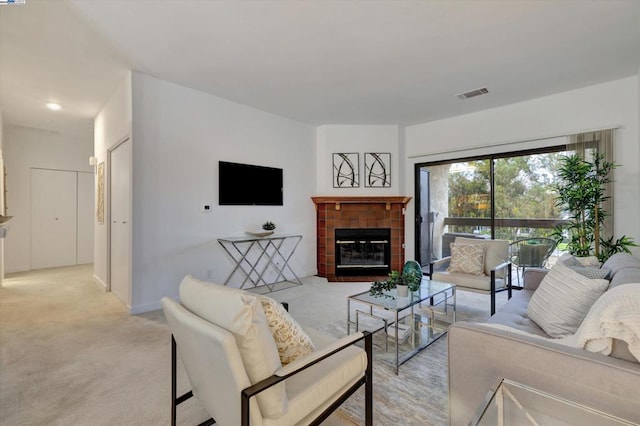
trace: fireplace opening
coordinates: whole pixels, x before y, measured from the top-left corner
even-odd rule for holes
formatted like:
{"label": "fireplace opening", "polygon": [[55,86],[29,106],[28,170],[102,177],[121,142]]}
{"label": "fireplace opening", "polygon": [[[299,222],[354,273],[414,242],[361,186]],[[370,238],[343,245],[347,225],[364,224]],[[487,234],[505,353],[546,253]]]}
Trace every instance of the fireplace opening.
{"label": "fireplace opening", "polygon": [[335,229],[335,276],[361,275],[387,275],[390,271],[390,240],[391,232],[390,228],[346,228],[342,229]]}

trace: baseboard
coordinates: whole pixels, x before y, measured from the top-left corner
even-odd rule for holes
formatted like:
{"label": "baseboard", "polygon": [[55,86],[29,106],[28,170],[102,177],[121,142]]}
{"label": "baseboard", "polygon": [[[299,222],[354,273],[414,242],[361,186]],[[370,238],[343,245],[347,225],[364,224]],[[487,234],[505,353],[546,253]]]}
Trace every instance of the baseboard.
{"label": "baseboard", "polygon": [[93,277],[94,283],[100,287],[101,287],[102,290],[107,291],[107,286],[99,277],[94,274]]}
{"label": "baseboard", "polygon": [[147,312],[158,310],[162,308],[161,303],[160,301],[159,301],[148,304],[140,305],[133,306],[129,308],[129,312],[131,315],[135,315]]}

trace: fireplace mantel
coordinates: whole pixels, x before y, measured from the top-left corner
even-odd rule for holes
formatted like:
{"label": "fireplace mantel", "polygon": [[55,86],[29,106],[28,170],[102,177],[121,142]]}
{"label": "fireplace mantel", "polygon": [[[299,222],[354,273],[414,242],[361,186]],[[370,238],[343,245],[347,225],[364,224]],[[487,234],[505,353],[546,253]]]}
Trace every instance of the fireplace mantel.
{"label": "fireplace mantel", "polygon": [[391,204],[399,204],[406,205],[411,199],[411,197],[401,196],[321,196],[317,197],[311,197],[317,207],[320,204],[335,204],[335,210],[340,210],[342,204],[384,204],[386,209],[387,210],[391,210]]}
{"label": "fireplace mantel", "polygon": [[330,281],[364,281],[386,277],[337,277],[335,269],[335,230],[347,228],[388,228],[391,232],[390,265],[392,270],[400,270],[404,262],[404,254],[405,206],[412,198],[405,196],[318,196],[312,198],[316,208],[317,216],[317,259],[318,275],[326,278]]}

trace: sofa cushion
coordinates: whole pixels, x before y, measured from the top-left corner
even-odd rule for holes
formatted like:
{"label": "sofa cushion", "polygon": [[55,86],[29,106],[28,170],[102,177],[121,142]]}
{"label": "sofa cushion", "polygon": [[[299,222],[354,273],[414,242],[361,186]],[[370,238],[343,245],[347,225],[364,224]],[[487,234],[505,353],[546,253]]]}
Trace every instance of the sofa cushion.
{"label": "sofa cushion", "polygon": [[612,278],[609,289],[616,287],[620,285],[634,283],[640,283],[640,269],[636,268],[627,268],[619,270]]}
{"label": "sofa cushion", "polygon": [[568,268],[561,262],[557,262],[545,277],[529,302],[527,312],[529,318],[535,322],[551,337],[560,337],[575,333],[582,320],[596,300],[606,291],[609,285],[609,281],[597,279],[592,280]]}
{"label": "sofa cushion", "polygon": [[[509,242],[505,240],[476,239],[460,237],[456,237],[454,242],[464,244],[481,245],[486,247],[485,261],[484,274],[490,275],[492,269],[504,262],[508,261]],[[501,270],[496,272],[497,277],[504,277],[504,271]]]}
{"label": "sofa cushion", "polygon": [[544,337],[549,337],[537,324],[528,317],[527,312],[528,304],[534,292],[529,290],[521,290],[514,293],[512,298],[504,305],[491,317],[487,321],[487,323],[498,324],[510,327],[532,334],[538,335]]}
{"label": "sofa cushion", "polygon": [[289,314],[282,305],[282,304],[266,296],[259,296],[270,329],[277,347],[281,363],[285,365],[300,357],[311,353],[315,350],[314,345],[309,336]]}
{"label": "sofa cushion", "polygon": [[450,245],[451,251],[451,260],[450,265],[447,271],[453,273],[458,273],[474,275],[484,275],[484,264],[486,248],[487,247],[480,245],[453,243]]}
{"label": "sofa cushion", "polygon": [[[236,340],[247,375],[253,384],[258,382],[272,375],[278,369],[282,367],[278,354],[277,348],[261,305],[257,297],[245,291],[231,288],[222,285],[203,282],[188,275],[182,281],[180,287],[180,296],[182,305],[194,314],[231,332]],[[268,390],[259,394],[257,399],[262,415],[275,418],[282,416],[288,408],[284,384],[279,384]]]}
{"label": "sofa cushion", "polygon": [[614,277],[620,270],[630,268],[640,269],[640,259],[635,257],[630,254],[626,253],[616,253],[609,258],[603,265],[603,268],[609,269],[611,272],[611,276]]}

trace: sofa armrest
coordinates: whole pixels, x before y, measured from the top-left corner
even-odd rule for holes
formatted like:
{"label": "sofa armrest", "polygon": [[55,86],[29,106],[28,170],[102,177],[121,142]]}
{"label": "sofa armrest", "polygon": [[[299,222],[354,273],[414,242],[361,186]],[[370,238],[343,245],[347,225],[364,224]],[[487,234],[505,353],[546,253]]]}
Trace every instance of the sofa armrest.
{"label": "sofa armrest", "polygon": [[524,278],[523,276],[524,285],[524,289],[531,290],[536,290],[546,274],[548,273],[548,269],[538,268],[527,268],[524,272]]}
{"label": "sofa armrest", "polygon": [[449,327],[448,340],[449,374],[449,397],[450,425],[466,425],[472,418],[488,392],[498,379],[506,378],[577,403],[636,422],[640,422],[640,411],[637,406],[640,399],[640,364],[622,360],[566,346],[534,336],[491,327],[487,325],[459,322]]}

